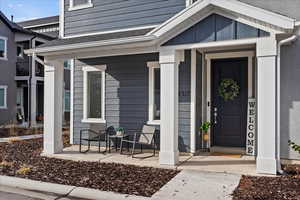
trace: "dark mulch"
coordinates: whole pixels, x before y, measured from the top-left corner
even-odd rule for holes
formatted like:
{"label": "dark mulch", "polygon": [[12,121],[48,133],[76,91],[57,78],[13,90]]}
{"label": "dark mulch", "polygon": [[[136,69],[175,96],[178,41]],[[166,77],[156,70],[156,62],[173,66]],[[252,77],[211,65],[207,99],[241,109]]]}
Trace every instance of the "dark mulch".
{"label": "dark mulch", "polygon": [[[126,194],[138,195],[150,197],[164,185],[172,179],[179,171],[144,167],[140,167],[128,165],[116,164],[106,164],[98,162],[77,162],[51,158],[41,157],[40,154],[42,150],[42,139],[36,139],[27,141],[15,142],[8,144],[0,144],[0,162],[12,163],[11,166],[1,167],[0,165],[0,174],[2,175],[13,176],[48,182],[92,188],[107,191],[111,191]],[[24,165],[30,168],[30,172],[24,175],[18,174],[17,171]]]}
{"label": "dark mulch", "polygon": [[288,174],[283,176],[275,177],[261,177],[243,176],[237,188],[233,194],[233,199],[236,200],[300,200],[300,165],[289,165],[284,167],[284,171]]}

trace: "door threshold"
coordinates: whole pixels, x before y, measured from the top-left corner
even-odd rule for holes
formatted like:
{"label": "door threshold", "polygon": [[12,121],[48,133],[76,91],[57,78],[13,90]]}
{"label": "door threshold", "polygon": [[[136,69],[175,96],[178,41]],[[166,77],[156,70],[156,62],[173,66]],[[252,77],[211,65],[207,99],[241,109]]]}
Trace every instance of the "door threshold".
{"label": "door threshold", "polygon": [[242,155],[246,154],[246,148],[238,147],[226,147],[218,146],[214,146],[210,148],[210,152],[221,153],[225,153],[238,154],[242,154]]}

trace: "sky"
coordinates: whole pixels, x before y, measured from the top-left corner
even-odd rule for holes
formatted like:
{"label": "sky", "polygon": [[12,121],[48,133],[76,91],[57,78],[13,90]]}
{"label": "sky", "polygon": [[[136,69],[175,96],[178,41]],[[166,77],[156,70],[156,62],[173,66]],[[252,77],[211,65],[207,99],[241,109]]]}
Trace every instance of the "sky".
{"label": "sky", "polygon": [[14,17],[14,21],[16,22],[38,18],[51,16],[58,15],[59,9],[59,0],[0,0],[0,10],[10,19],[12,14]]}

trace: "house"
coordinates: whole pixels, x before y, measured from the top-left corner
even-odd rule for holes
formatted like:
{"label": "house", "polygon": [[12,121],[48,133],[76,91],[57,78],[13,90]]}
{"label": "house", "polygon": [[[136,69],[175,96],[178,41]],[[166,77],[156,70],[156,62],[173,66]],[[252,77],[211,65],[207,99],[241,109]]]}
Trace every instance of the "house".
{"label": "house", "polygon": [[[18,118],[20,124],[33,127],[37,126],[39,122],[43,122],[44,88],[44,67],[42,63],[43,57],[34,56],[30,57],[23,53],[24,50],[38,46],[58,37],[59,23],[58,16],[44,18],[22,22],[17,24],[12,21],[7,19],[1,11],[0,14],[0,23],[1,27],[0,32],[0,45],[2,56],[0,59],[0,78],[0,125],[12,124]],[[70,73],[66,72],[65,74],[66,86],[66,96],[68,95],[69,87],[68,77]],[[69,117],[69,111],[67,111],[65,115],[67,120]],[[18,117],[16,116],[18,112]]]}
{"label": "house", "polygon": [[44,154],[54,154],[62,151],[61,134],[61,114],[63,87],[63,60],[72,59],[71,82],[71,143],[78,144],[80,129],[101,126],[112,126],[128,129],[138,129],[144,124],[155,125],[160,131],[160,165],[177,165],[180,150],[194,154],[201,150],[202,135],[199,131],[200,124],[207,121],[212,124],[207,143],[211,151],[241,151],[256,157],[257,172],[275,174],[280,170],[280,159],[300,159],[288,146],[288,140],[299,141],[300,122],[298,117],[300,112],[299,99],[299,50],[300,2],[292,0],[201,0],[195,1],[181,0],[60,0],[60,25],[59,38],[38,47],[30,49],[26,53],[45,57],[45,122],[44,127],[45,131]]}

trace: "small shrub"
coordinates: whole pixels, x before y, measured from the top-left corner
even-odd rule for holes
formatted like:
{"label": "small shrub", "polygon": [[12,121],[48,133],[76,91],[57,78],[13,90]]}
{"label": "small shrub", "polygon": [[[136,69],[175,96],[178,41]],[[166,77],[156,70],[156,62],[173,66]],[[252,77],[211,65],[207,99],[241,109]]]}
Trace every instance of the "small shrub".
{"label": "small shrub", "polygon": [[20,139],[16,137],[12,137],[14,138],[10,138],[8,141],[9,143],[13,143],[21,141],[20,140]]}
{"label": "small shrub", "polygon": [[15,172],[20,175],[25,175],[31,172],[31,168],[25,165],[23,165],[20,169]]}
{"label": "small shrub", "polygon": [[0,170],[4,170],[9,168],[13,166],[13,163],[5,161],[4,161],[0,163]]}
{"label": "small shrub", "polygon": [[300,154],[300,145],[298,145],[295,143],[289,140],[288,143],[289,143],[289,147],[290,145],[292,149]]}

